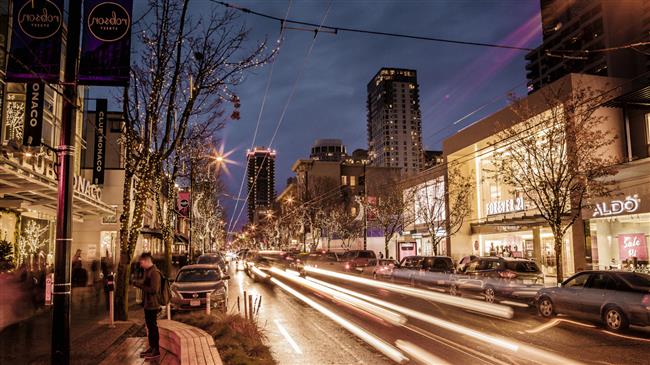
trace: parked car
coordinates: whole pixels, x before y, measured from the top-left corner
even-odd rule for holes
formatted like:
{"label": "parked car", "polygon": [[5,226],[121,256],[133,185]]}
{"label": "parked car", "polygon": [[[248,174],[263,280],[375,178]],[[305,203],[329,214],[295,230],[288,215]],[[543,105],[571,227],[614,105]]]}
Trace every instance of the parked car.
{"label": "parked car", "polygon": [[453,261],[450,257],[444,256],[410,256],[402,259],[399,265],[393,270],[391,280],[406,283],[412,285],[418,285],[436,289],[441,289],[446,291],[451,289],[453,284],[455,271]]}
{"label": "parked car", "polygon": [[297,255],[293,265],[293,268],[300,272],[301,274],[305,275],[304,268],[306,266],[325,268],[330,268],[335,269],[338,264],[341,260],[341,257],[339,253],[330,251],[316,251],[305,254]]}
{"label": "parked car", "polygon": [[516,299],[532,303],[538,291],[543,288],[544,280],[543,274],[536,263],[530,260],[518,258],[488,257],[477,257],[464,267],[463,271],[457,271],[456,279],[449,291],[453,294],[479,294],[488,302],[494,302],[498,299]]}
{"label": "parked car", "polygon": [[228,263],[222,255],[218,253],[214,253],[212,254],[206,254],[199,256],[197,260],[197,264],[215,265],[219,266],[223,273],[228,273]]}
{"label": "parked car", "polygon": [[227,308],[228,289],[227,282],[229,275],[223,273],[218,266],[214,265],[195,264],[182,267],[178,272],[175,279],[171,285],[172,296],[170,302],[172,311],[187,310],[204,309],[209,296],[211,306],[225,312]]}
{"label": "parked car", "polygon": [[468,264],[472,261],[479,257],[475,255],[470,255],[464,257],[459,261],[457,266],[456,269],[461,272],[463,272]]}
{"label": "parked car", "polygon": [[373,268],[372,275],[374,279],[385,278],[390,278],[392,275],[394,269],[399,266],[399,261],[392,259],[378,259],[375,267]]}
{"label": "parked car", "polygon": [[558,314],[566,314],[590,320],[601,321],[607,329],[614,331],[624,330],[631,325],[650,326],[650,275],[641,273],[622,271],[587,271],[578,273],[569,278],[557,287],[545,288],[539,291],[536,297],[536,302],[539,313],[546,318]]}
{"label": "parked car", "polygon": [[377,258],[375,252],[371,250],[351,250],[344,253],[340,259],[343,264],[342,268],[346,271],[363,271],[363,269],[367,267],[376,265]]}

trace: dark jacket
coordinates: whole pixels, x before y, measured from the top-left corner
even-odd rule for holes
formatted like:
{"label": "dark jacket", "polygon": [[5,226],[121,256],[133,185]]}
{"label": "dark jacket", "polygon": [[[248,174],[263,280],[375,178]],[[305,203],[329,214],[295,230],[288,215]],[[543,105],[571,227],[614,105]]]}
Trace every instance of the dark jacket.
{"label": "dark jacket", "polygon": [[144,309],[159,309],[161,305],[159,297],[161,282],[161,274],[155,265],[152,265],[151,267],[145,270],[143,279],[134,281],[134,285],[143,290],[143,303]]}

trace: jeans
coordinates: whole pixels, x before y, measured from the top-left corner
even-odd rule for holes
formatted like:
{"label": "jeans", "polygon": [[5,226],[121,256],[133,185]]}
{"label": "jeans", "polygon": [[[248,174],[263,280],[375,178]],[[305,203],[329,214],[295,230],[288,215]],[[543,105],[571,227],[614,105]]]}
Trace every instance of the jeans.
{"label": "jeans", "polygon": [[159,312],[159,309],[153,309],[151,310],[145,309],[145,321],[147,329],[148,335],[149,348],[155,351],[159,350],[159,333],[157,323],[157,316]]}

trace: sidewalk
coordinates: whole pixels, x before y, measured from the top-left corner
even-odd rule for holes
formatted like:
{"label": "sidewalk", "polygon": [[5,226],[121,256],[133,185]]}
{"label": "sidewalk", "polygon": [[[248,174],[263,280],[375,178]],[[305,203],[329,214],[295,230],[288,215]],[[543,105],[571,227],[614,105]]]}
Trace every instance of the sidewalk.
{"label": "sidewalk", "polygon": [[[142,307],[136,304],[132,294],[130,300],[129,322],[117,322],[114,328],[108,328],[108,314],[103,293],[97,294],[93,287],[73,288],[71,311],[71,363],[83,365],[97,364],[107,356],[107,351],[111,346],[124,337],[143,335],[143,326],[144,320]],[[51,328],[51,311],[47,309],[31,317],[13,324],[4,329],[0,333],[0,364],[49,364],[50,356]]]}

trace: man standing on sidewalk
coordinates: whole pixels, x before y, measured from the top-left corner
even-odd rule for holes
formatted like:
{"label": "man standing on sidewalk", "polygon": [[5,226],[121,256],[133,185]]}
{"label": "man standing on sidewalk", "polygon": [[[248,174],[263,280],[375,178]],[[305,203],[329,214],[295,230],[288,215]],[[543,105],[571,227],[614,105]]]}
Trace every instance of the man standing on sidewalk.
{"label": "man standing on sidewalk", "polygon": [[143,302],[145,314],[145,319],[148,335],[149,349],[139,354],[147,360],[157,359],[160,355],[159,348],[159,335],[157,323],[157,317],[160,310],[160,299],[161,275],[159,271],[152,261],[152,255],[147,252],[140,254],[139,263],[144,270],[144,275],[142,279],[134,281],[133,285],[141,289],[143,293]]}

